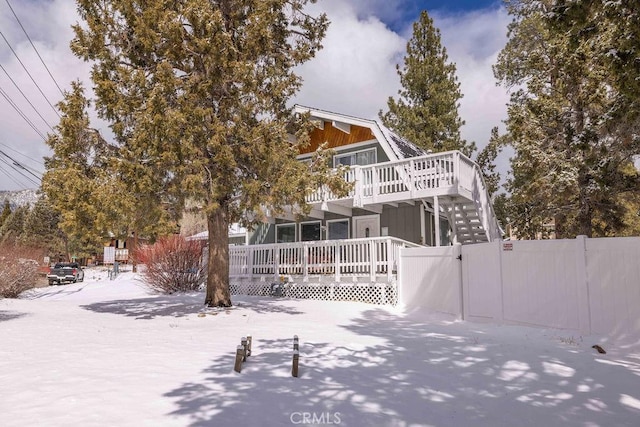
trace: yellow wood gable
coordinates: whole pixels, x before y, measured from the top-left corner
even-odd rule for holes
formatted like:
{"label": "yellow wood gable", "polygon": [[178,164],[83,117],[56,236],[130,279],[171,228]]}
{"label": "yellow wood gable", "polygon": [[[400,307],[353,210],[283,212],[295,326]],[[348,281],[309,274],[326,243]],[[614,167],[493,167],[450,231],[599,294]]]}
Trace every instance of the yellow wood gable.
{"label": "yellow wood gable", "polygon": [[305,154],[314,152],[322,143],[327,142],[327,148],[337,148],[361,142],[368,141],[375,139],[374,135],[370,128],[353,125],[347,125],[340,128],[334,126],[333,122],[329,121],[318,122],[320,126],[312,131],[310,137],[310,143],[307,147],[300,149],[300,154]]}

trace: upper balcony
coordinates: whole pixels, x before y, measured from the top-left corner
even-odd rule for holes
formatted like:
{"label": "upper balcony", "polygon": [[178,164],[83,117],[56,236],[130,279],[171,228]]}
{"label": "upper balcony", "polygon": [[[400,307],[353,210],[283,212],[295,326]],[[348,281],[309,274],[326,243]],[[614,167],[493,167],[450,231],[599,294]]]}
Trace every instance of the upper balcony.
{"label": "upper balcony", "polygon": [[354,184],[348,195],[339,197],[322,187],[307,197],[307,202],[315,209],[349,215],[352,208],[362,208],[376,211],[386,204],[428,202],[449,219],[455,235],[460,243],[469,243],[501,239],[502,232],[495,216],[483,178],[478,166],[471,160],[458,150],[363,166],[353,166],[345,173],[344,180]]}

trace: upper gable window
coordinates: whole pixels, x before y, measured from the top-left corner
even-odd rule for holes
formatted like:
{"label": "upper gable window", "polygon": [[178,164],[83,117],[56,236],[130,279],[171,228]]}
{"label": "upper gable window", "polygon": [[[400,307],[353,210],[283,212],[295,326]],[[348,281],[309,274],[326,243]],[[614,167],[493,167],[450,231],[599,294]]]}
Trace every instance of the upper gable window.
{"label": "upper gable window", "polygon": [[375,148],[370,149],[342,154],[334,155],[334,167],[341,165],[351,166],[360,165],[367,165],[377,163],[377,153]]}

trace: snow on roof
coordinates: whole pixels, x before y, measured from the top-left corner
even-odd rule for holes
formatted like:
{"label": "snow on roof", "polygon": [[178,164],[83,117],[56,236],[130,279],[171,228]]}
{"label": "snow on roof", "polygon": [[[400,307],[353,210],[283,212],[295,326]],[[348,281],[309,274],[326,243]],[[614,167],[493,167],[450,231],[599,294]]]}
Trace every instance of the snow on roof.
{"label": "snow on roof", "polygon": [[[233,237],[234,236],[244,236],[248,230],[237,223],[234,223],[229,226],[229,236]],[[191,236],[187,237],[186,240],[208,240],[208,231],[206,230]]]}
{"label": "snow on roof", "polygon": [[403,159],[420,156],[428,153],[426,151],[400,136],[390,129],[381,124],[376,122],[382,133],[384,135],[392,149],[395,152],[399,159]]}

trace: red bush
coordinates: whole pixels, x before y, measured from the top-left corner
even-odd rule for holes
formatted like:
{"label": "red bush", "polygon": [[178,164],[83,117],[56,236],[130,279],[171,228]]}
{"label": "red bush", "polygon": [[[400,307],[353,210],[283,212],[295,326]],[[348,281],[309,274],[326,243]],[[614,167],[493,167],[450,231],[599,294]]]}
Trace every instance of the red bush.
{"label": "red bush", "polygon": [[171,294],[175,292],[185,292],[198,290],[205,280],[205,270],[202,261],[202,243],[198,241],[189,241],[177,235],[162,238],[152,245],[144,245],[138,248],[135,253],[136,260],[145,267],[141,269],[141,277],[143,282],[155,291],[165,294]]}

